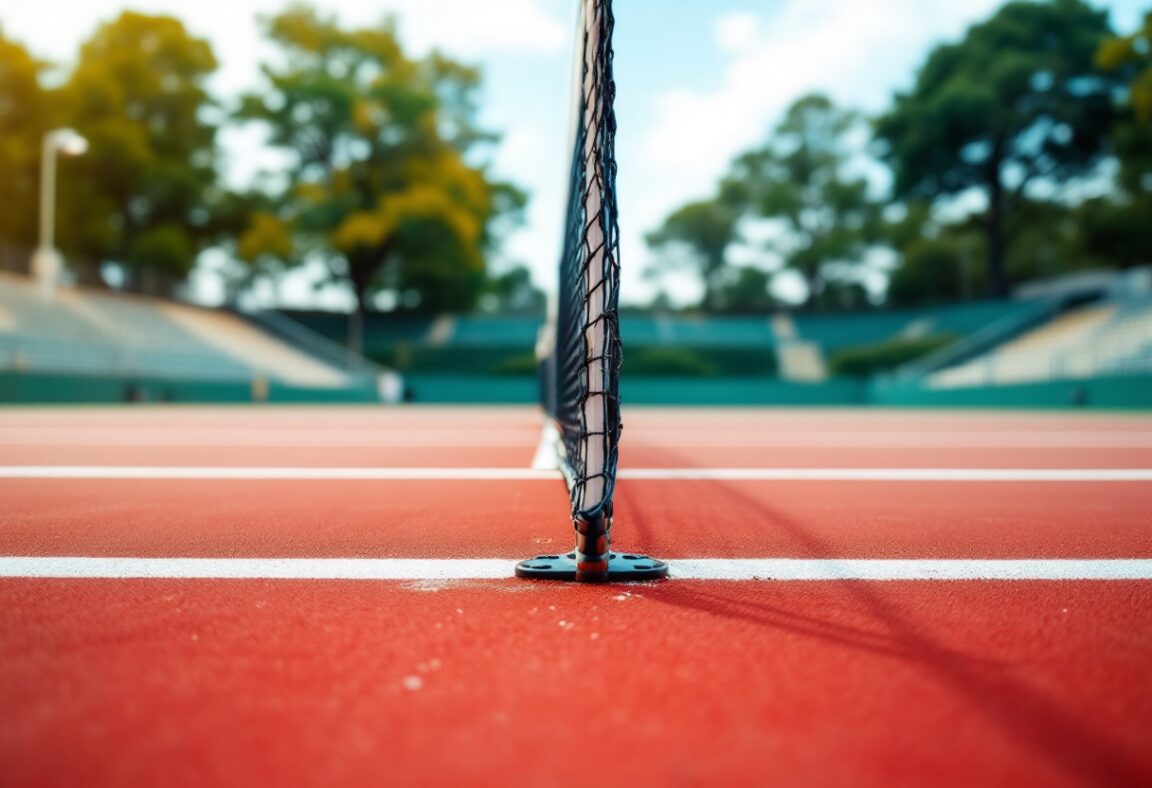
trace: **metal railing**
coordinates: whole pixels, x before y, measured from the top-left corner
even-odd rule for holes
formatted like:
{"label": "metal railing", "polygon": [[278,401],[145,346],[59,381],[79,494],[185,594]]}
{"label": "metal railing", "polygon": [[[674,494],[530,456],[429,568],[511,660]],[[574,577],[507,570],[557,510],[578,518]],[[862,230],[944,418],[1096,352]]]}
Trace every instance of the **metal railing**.
{"label": "metal railing", "polygon": [[1107,322],[1096,328],[1072,348],[1054,355],[1049,366],[1049,375],[1054,378],[1083,377],[1087,376],[1141,374],[1152,370],[1152,297],[1119,302],[1117,312]]}
{"label": "metal railing", "polygon": [[967,362],[1053,318],[1063,309],[1063,302],[1053,300],[1043,300],[1022,305],[1012,313],[992,322],[961,339],[897,368],[890,377],[898,381],[905,382],[921,378],[935,372]]}
{"label": "metal railing", "polygon": [[329,339],[274,310],[234,311],[235,314],[320,361],[356,377],[374,379],[384,371],[380,366],[340,344]]}
{"label": "metal railing", "polygon": [[939,370],[933,375],[932,386],[939,388],[1006,384],[1044,380],[1082,379],[1102,376],[1124,376],[1152,374],[1152,298],[1143,301],[1122,303],[1115,315],[1067,348],[1047,351],[1001,353],[993,351],[965,364]]}

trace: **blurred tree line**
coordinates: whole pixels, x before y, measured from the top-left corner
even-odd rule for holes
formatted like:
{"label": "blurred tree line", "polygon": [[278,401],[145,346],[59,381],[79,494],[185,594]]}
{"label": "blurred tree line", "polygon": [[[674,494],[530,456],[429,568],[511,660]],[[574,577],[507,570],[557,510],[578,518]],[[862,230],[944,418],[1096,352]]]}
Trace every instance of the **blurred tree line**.
{"label": "blurred tree line", "polygon": [[[36,243],[38,179],[43,134],[52,128],[75,127],[90,143],[88,154],[63,162],[58,212],[58,242],[82,282],[101,285],[101,269],[113,263],[129,290],[167,294],[184,281],[205,249],[223,246],[243,265],[239,286],[311,260],[322,260],[332,279],[347,282],[361,311],[384,292],[397,309],[462,311],[475,307],[541,309],[541,298],[522,267],[491,274],[489,265],[503,233],[521,219],[527,195],[490,173],[484,154],[499,138],[476,124],[479,71],[437,52],[418,58],[405,51],[392,22],[365,29],[347,28],[307,6],[295,5],[260,22],[274,53],[262,67],[262,84],[231,107],[207,89],[218,62],[208,42],[190,34],[178,19],[128,11],[94,31],[63,78],[51,78],[52,67],[0,33],[0,244],[29,249]],[[225,126],[257,124],[283,158],[284,166],[246,190],[230,190],[224,183],[218,137]]]}
{"label": "blurred tree line", "polygon": [[[661,261],[655,277],[678,268],[692,270],[703,285],[702,307],[715,311],[751,311],[772,302],[771,279],[786,272],[801,283],[806,308],[863,306],[867,277],[887,273],[887,303],[898,306],[1009,294],[1013,283],[1090,267],[1122,268],[1152,262],[1152,12],[1138,31],[1118,36],[1105,13],[1079,0],[1014,1],[969,29],[959,42],[937,45],[920,68],[910,90],[896,94],[883,114],[868,120],[818,94],[796,100],[762,146],[737,156],[711,196],[676,209],[646,239]],[[732,263],[735,249],[760,260],[760,265]]]}
{"label": "blurred tree line", "polygon": [[[178,19],[127,12],[97,28],[64,75],[0,33],[0,246],[29,249],[35,242],[41,139],[49,128],[74,127],[90,140],[88,154],[62,163],[57,239],[81,282],[99,285],[110,263],[129,289],[167,294],[185,280],[206,248],[225,248],[241,265],[235,289],[313,260],[351,289],[359,310],[380,302],[405,311],[541,310],[543,299],[524,267],[492,266],[502,236],[522,218],[526,194],[494,176],[484,161],[499,137],[476,122],[480,72],[437,51],[419,58],[405,51],[393,24],[349,29],[307,6],[296,5],[260,21],[273,53],[262,69],[262,83],[236,103],[223,102],[207,88],[218,62],[208,42],[191,35]],[[654,277],[678,268],[693,272],[703,284],[702,306],[712,311],[765,311],[777,303],[771,285],[784,272],[794,278],[809,308],[853,307],[870,302],[865,283],[887,280],[887,302],[895,306],[1006,294],[1014,282],[1086,267],[1125,267],[1152,261],[1152,13],[1137,31],[1113,31],[1106,14],[1080,0],[1014,1],[929,54],[911,84],[879,117],[868,118],[819,94],[799,98],[761,145],[737,156],[711,195],[678,208],[646,236],[662,262]],[[261,127],[284,164],[242,191],[226,187],[217,136],[227,127]]]}

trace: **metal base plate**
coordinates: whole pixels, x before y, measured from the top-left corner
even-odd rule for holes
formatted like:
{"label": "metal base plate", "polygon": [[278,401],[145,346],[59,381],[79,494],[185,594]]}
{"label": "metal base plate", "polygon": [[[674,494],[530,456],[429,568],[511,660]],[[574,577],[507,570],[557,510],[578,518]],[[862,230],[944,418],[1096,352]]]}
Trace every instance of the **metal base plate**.
{"label": "metal base plate", "polygon": [[[669,564],[647,556],[614,552],[610,554],[607,582],[627,582],[646,581],[667,578]],[[576,554],[572,552],[559,555],[541,555],[519,562],[516,566],[515,573],[518,578],[571,581],[576,581]]]}

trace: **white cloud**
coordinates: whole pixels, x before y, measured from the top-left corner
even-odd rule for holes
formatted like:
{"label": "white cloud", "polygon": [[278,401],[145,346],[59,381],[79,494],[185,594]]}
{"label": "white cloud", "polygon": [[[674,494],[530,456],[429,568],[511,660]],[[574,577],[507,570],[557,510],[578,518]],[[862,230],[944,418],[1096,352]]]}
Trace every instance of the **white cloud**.
{"label": "white cloud", "polygon": [[717,44],[723,52],[738,53],[746,51],[755,45],[760,36],[760,19],[756,14],[749,12],[734,12],[717,18],[714,23],[714,31]]}
{"label": "white cloud", "polygon": [[564,148],[547,134],[561,124],[531,124],[526,120],[507,131],[497,151],[493,163],[496,172],[510,177],[530,193],[525,227],[512,234],[502,251],[504,260],[527,264],[542,285],[552,289],[556,278],[555,264],[559,254],[560,219],[563,209],[566,170],[555,157]]}
{"label": "white cloud", "polygon": [[[495,53],[558,54],[569,44],[569,22],[558,10],[566,4],[551,0],[389,0],[383,3],[365,3],[360,0],[315,0],[314,5],[322,12],[335,12],[345,24],[371,25],[392,14],[399,19],[404,41],[419,52],[435,46],[465,59]],[[253,48],[259,39],[256,16],[275,13],[288,5],[284,0],[199,0],[194,4],[183,0],[134,0],[130,7],[144,13],[168,13],[183,19],[196,34],[210,37],[226,71],[254,72]],[[124,7],[124,0],[38,0],[34,2],[0,0],[0,17],[8,35],[14,35],[49,57],[66,62],[72,57],[79,42],[91,34],[99,23],[113,19]]]}
{"label": "white cloud", "polygon": [[[418,49],[436,46],[462,57],[493,53],[520,52],[538,54],[561,53],[568,44],[569,28],[564,19],[546,10],[538,0],[439,0],[433,3],[426,0],[392,0],[382,8],[385,13],[394,13],[403,20],[403,32],[405,39]],[[341,6],[363,9],[366,5],[379,14],[381,7],[373,4],[344,2]]]}
{"label": "white cloud", "polygon": [[658,119],[645,146],[653,165],[676,168],[681,193],[709,188],[735,152],[760,140],[789,103],[809,91],[824,90],[840,101],[874,111],[880,109],[895,88],[909,80],[931,44],[941,37],[956,37],[967,24],[992,10],[999,0],[959,0],[933,8],[914,0],[876,0],[865,11],[858,4],[832,0],[793,0],[764,24],[765,33],[731,60],[721,87],[710,93],[670,89],[658,101]]}
{"label": "white cloud", "polygon": [[865,5],[844,0],[789,0],[777,10],[755,18],[745,12],[720,17],[713,26],[718,47],[730,57],[721,82],[712,92],[671,88],[657,98],[655,118],[637,152],[644,158],[634,162],[635,181],[646,184],[628,208],[633,225],[623,240],[626,258],[639,263],[648,256],[640,237],[681,202],[709,194],[735,154],[761,141],[789,104],[807,92],[824,91],[840,103],[870,112],[881,111],[894,91],[908,85],[931,47],[941,40],[959,38],[970,24],[992,13],[1001,0],[954,0],[948,3],[926,4],[918,0],[875,0]]}

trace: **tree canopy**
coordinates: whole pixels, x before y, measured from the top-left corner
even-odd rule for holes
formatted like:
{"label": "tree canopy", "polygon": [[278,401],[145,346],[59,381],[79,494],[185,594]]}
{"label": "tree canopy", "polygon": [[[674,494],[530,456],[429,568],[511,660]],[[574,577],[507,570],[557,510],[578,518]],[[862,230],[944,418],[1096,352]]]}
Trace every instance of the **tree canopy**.
{"label": "tree canopy", "polygon": [[1026,199],[1029,187],[1042,180],[1059,185],[1090,171],[1105,155],[1107,134],[1114,117],[1113,95],[1117,79],[1095,68],[1096,51],[1111,32],[1106,14],[1079,0],[1052,0],[1048,2],[1010,1],[986,21],[970,28],[962,41],[936,47],[918,73],[912,91],[896,95],[893,108],[876,122],[876,132],[893,171],[895,196],[902,199],[934,199],[976,188],[984,193],[987,206],[984,220],[989,285],[993,295],[1006,295],[1008,287],[1006,264],[1006,216]]}
{"label": "tree canopy", "polygon": [[811,94],[794,101],[764,146],[737,157],[723,188],[728,197],[752,218],[782,222],[784,230],[770,245],[787,267],[802,273],[806,286],[806,302],[814,303],[826,287],[830,273],[837,265],[850,269],[857,266],[876,236],[879,219],[879,205],[869,192],[869,184],[864,176],[852,173],[853,153],[849,137],[859,120],[856,113],[839,108],[825,95]]}
{"label": "tree canopy", "polygon": [[209,43],[191,35],[177,18],[125,12],[100,28],[82,47],[78,61],[59,96],[65,123],[79,130],[89,141],[89,151],[71,165],[76,171],[60,194],[60,242],[63,250],[100,262],[109,261],[124,265],[131,287],[165,292],[193,268],[199,251],[210,241],[210,193],[217,181],[216,123],[209,110],[214,106],[205,84],[218,65]]}
{"label": "tree canopy", "polygon": [[1125,95],[1120,107],[1120,118],[1112,133],[1113,151],[1118,162],[1117,193],[1089,200],[1080,208],[1079,217],[1083,253],[1101,262],[1122,266],[1145,264],[1152,260],[1152,182],[1152,11],[1144,16],[1142,26],[1132,34],[1115,37],[1104,42],[1097,54],[1097,61],[1102,68],[1126,81]]}
{"label": "tree canopy", "polygon": [[[405,49],[394,21],[352,28],[307,5],[293,5],[260,21],[270,47],[257,89],[231,105],[208,91],[218,61],[207,41],[191,34],[176,17],[125,12],[97,27],[72,64],[50,65],[0,32],[0,253],[20,263],[36,240],[41,141],[48,130],[72,126],[90,141],[87,155],[60,163],[57,240],[81,280],[98,285],[105,264],[119,265],[127,288],[168,293],[186,277],[204,250],[214,246],[244,264],[230,285],[235,291],[305,263],[319,265],[354,294],[356,305],[421,311],[537,310],[541,303],[528,271],[496,256],[505,231],[522,218],[526,195],[494,176],[488,162],[497,136],[479,124],[480,70],[437,51],[418,56]],[[1106,13],[1080,0],[1011,0],[956,39],[933,47],[905,90],[872,125],[875,159],[868,158],[861,115],[816,93],[793,102],[761,144],[736,156],[708,196],[678,206],[645,236],[663,271],[690,270],[703,285],[702,306],[713,311],[763,311],[774,304],[770,284],[784,270],[801,274],[807,305],[820,308],[860,304],[872,250],[881,240],[896,253],[888,295],[894,304],[1005,294],[1013,283],[1087,266],[1134,267],[1152,259],[1152,12],[1134,29],[1113,34]],[[284,164],[235,191],[225,187],[217,140],[221,128],[250,124],[261,127]],[[885,164],[891,176],[891,194],[879,201],[876,192]]]}
{"label": "tree canopy", "polygon": [[29,247],[36,241],[38,176],[42,135],[50,128],[49,105],[40,81],[45,64],[35,58],[20,44],[5,37],[0,28],[0,206],[0,242]]}
{"label": "tree canopy", "polygon": [[737,157],[713,199],[690,202],[672,212],[646,239],[651,247],[665,253],[665,264],[686,264],[697,272],[704,286],[703,307],[712,310],[769,309],[773,302],[767,290],[771,275],[761,266],[743,266],[735,270],[728,262],[729,248],[745,239],[740,227],[750,222],[773,222],[776,230],[762,251],[772,251],[786,267],[800,272],[806,285],[805,303],[816,305],[830,278],[856,266],[877,232],[880,206],[871,196],[866,178],[852,173],[853,150],[849,138],[860,120],[855,113],[838,108],[824,95],[808,95],[794,102],[763,145]]}
{"label": "tree canopy", "polygon": [[[698,275],[703,285],[704,292],[702,303],[707,309],[718,310],[720,306],[719,297],[725,271],[727,249],[734,240],[738,215],[732,207],[720,198],[690,202],[677,209],[666,218],[661,226],[647,235],[646,240],[649,246],[665,253],[664,261],[674,268],[688,268]],[[651,272],[658,275],[664,272],[658,269]]]}
{"label": "tree canopy", "polygon": [[[263,67],[265,87],[245,97],[233,116],[209,93],[208,80],[218,66],[212,48],[172,17],[126,12],[97,27],[58,87],[43,86],[46,65],[0,31],[0,182],[0,244],[27,251],[35,242],[42,138],[47,130],[69,125],[90,142],[87,154],[62,166],[58,204],[58,242],[81,280],[100,285],[103,264],[119,264],[126,288],[167,293],[189,273],[205,248],[218,245],[249,265],[239,286],[310,259],[324,259],[335,278],[348,281],[361,308],[378,292],[389,292],[396,306],[429,310],[467,310],[485,293],[520,303],[531,295],[521,273],[489,284],[486,266],[505,230],[520,219],[527,195],[489,175],[484,150],[497,136],[476,125],[480,71],[437,52],[419,58],[406,55],[392,22],[351,30],[306,6],[297,5],[262,21],[276,52]],[[222,183],[216,134],[226,123],[262,123],[270,143],[288,154],[289,166],[237,192]]]}
{"label": "tree canopy", "polygon": [[1129,77],[1127,88],[1127,101],[1136,120],[1143,124],[1152,124],[1152,10],[1144,15],[1142,26],[1132,34],[1113,37],[1103,42],[1096,54],[1097,64],[1106,71],[1125,71]]}
{"label": "tree canopy", "polygon": [[404,53],[393,24],[348,30],[310,7],[295,6],[262,22],[280,57],[262,67],[268,88],[245,97],[240,117],[266,125],[272,143],[289,153],[293,161],[286,179],[272,195],[273,209],[255,214],[240,243],[240,253],[250,261],[268,253],[283,257],[286,251],[323,256],[334,276],[348,280],[361,311],[375,292],[388,291],[401,306],[429,311],[470,309],[484,290],[486,254],[494,248],[501,220],[516,215],[526,199],[517,189],[494,180],[473,154],[478,146],[495,138],[475,125],[478,71],[436,52],[419,59]]}

